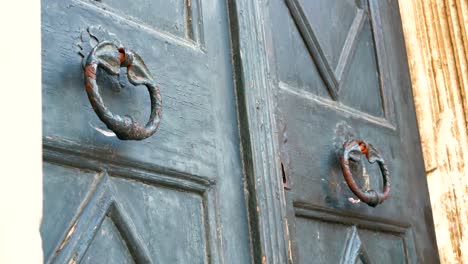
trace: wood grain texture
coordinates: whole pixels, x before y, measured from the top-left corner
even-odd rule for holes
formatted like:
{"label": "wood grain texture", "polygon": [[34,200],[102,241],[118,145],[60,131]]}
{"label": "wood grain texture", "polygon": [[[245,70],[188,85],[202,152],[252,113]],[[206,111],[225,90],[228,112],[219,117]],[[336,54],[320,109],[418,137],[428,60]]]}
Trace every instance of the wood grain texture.
{"label": "wood grain texture", "polygon": [[468,257],[468,183],[468,141],[467,137],[468,103],[467,99],[468,91],[468,40],[467,36],[468,28],[468,3],[463,0],[417,0],[415,1],[399,1],[405,36],[418,121],[422,142],[424,156],[440,256],[442,263],[468,263]]}
{"label": "wood grain texture", "polygon": [[[317,37],[321,48],[337,57],[344,52],[342,45],[331,46],[324,43],[335,43],[338,35],[343,39],[348,36],[353,19],[353,10],[365,10],[365,19],[361,33],[356,40],[356,49],[350,61],[350,67],[337,100],[330,96],[316,59],[308,47],[308,40],[296,19],[288,1],[268,1],[269,18],[264,22],[270,30],[266,41],[268,66],[275,100],[275,115],[283,170],[289,177],[290,188],[285,192],[290,255],[293,263],[337,263],[343,256],[349,218],[357,214],[362,219],[366,219],[371,227],[367,230],[364,226],[356,226],[371,263],[439,263],[428,190],[414,106],[398,4],[397,0],[351,1],[300,1],[307,21]],[[344,141],[339,132],[343,123],[352,130],[354,135],[376,146],[388,164],[392,182],[392,197],[374,209],[361,201],[357,201],[344,180],[338,156]],[[373,189],[380,188],[383,184],[378,166],[365,164],[362,170],[361,184]],[[413,238],[406,240],[377,228],[388,222],[397,222],[408,229]],[[333,210],[330,214],[320,214],[301,211],[299,217],[294,207],[299,204],[303,207]],[[343,14],[351,14],[350,23],[345,23]],[[330,23],[323,23],[328,18],[336,27],[330,28]],[[324,8],[318,8],[320,2]],[[365,259],[358,259],[366,264]]]}
{"label": "wood grain texture", "polygon": [[271,88],[274,81],[270,78],[270,71],[267,59],[271,47],[268,41],[270,35],[268,22],[270,18],[266,12],[269,2],[245,0],[228,0],[231,28],[231,37],[233,53],[234,69],[238,106],[244,172],[247,179],[247,195],[249,210],[250,228],[254,259],[254,263],[287,263],[289,255],[288,246],[290,242],[287,237],[288,230],[285,224],[286,213],[279,154],[278,153],[279,147],[276,140],[278,133],[273,115],[274,111],[274,94]]}
{"label": "wood grain texture", "polygon": [[[41,2],[43,135],[44,161],[53,165],[43,167],[44,181],[44,216],[41,229],[46,263],[77,263],[81,260],[96,263],[114,262],[120,256],[126,256],[138,263],[251,263],[248,214],[244,194],[245,185],[240,148],[239,126],[231,56],[228,10],[225,2],[213,0],[157,0],[147,4],[144,0],[127,2],[118,0],[100,1],[76,0],[52,1]],[[98,41],[117,40],[140,54],[161,90],[164,106],[164,119],[158,132],[144,141],[134,142],[119,140],[97,117],[87,99],[83,79],[82,60]],[[120,76],[112,76],[97,69],[97,80],[103,100],[113,113],[133,116],[137,122],[145,121],[150,113],[149,98],[145,90],[130,83],[123,69]],[[108,176],[104,188],[95,190],[89,180],[96,174]]]}

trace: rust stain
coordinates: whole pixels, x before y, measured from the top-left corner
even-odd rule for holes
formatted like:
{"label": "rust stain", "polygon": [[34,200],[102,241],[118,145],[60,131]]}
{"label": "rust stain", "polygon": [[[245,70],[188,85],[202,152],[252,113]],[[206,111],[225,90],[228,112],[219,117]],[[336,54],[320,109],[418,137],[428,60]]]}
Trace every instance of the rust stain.
{"label": "rust stain", "polygon": [[125,61],[126,57],[124,48],[120,48],[118,49],[119,53],[119,60],[121,64]]}
{"label": "rust stain", "polygon": [[91,65],[87,65],[85,68],[85,73],[86,77],[94,79],[96,79],[96,73],[94,67]]}
{"label": "rust stain", "polygon": [[94,67],[91,65],[87,65],[85,68],[85,79],[86,89],[89,90],[93,89],[94,87],[92,81],[92,80],[96,80],[96,73]]}
{"label": "rust stain", "polygon": [[358,141],[359,146],[362,153],[367,155],[368,152],[366,144],[362,141]]}
{"label": "rust stain", "polygon": [[86,89],[88,90],[92,90],[94,86],[93,85],[87,78],[86,83]]}

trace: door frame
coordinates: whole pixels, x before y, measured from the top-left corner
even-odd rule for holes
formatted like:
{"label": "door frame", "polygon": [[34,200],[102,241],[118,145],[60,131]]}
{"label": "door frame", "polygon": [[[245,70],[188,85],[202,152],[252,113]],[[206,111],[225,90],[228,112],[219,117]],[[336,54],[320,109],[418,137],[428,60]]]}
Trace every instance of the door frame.
{"label": "door frame", "polygon": [[236,0],[227,0],[228,4],[231,41],[233,56],[235,83],[238,105],[239,123],[242,147],[241,151],[248,191],[247,195],[254,263],[268,263],[277,264],[292,263],[292,246],[290,241],[286,215],[286,202],[283,183],[284,172],[282,168],[278,140],[280,135],[275,118],[275,91],[270,88],[275,87],[275,77],[268,61],[269,43],[271,43],[271,33],[265,25],[269,25],[268,1]]}

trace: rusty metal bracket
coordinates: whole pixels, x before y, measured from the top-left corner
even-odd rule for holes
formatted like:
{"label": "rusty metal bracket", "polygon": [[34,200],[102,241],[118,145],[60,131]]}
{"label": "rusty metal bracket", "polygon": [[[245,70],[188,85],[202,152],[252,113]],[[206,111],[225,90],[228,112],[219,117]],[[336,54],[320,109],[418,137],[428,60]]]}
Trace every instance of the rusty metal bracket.
{"label": "rusty metal bracket", "polygon": [[[370,144],[362,140],[348,139],[343,146],[343,152],[340,158],[343,174],[347,184],[354,194],[362,201],[370,206],[375,207],[389,198],[390,190],[390,177],[388,169],[383,159],[378,151]],[[383,192],[378,192],[371,189],[364,191],[357,185],[354,179],[350,168],[349,161],[352,160],[356,162],[360,160],[360,155],[365,155],[368,161],[371,163],[377,162],[380,168],[383,180]]]}
{"label": "rusty metal bracket", "polygon": [[[156,85],[148,69],[139,55],[133,51],[127,49],[120,45],[108,41],[104,41],[99,43],[92,49],[87,58],[84,70],[86,91],[91,104],[94,110],[102,122],[104,122],[108,128],[114,132],[119,139],[124,140],[141,140],[149,137],[155,133],[159,126],[162,115],[162,99],[160,94],[160,90]],[[150,95],[151,103],[151,111],[149,120],[145,126],[138,124],[131,116],[122,116],[111,113],[105,105],[99,92],[99,88],[97,84],[96,75],[98,67],[102,67],[108,74],[117,75],[121,67],[126,67],[128,80],[134,85],[145,85]]]}

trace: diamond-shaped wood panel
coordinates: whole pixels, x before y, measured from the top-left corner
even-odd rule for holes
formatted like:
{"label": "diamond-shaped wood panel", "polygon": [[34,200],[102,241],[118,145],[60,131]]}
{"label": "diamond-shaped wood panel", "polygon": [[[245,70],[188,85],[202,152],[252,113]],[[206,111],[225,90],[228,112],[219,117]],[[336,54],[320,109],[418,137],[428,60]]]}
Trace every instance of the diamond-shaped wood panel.
{"label": "diamond-shaped wood panel", "polygon": [[296,201],[293,222],[293,239],[297,238],[298,249],[293,256],[297,263],[315,263],[370,264],[377,263],[381,264],[410,263],[414,263],[414,251],[413,236],[411,228],[405,224],[393,222],[362,215],[347,216],[338,210],[319,207]]}
{"label": "diamond-shaped wood panel", "polygon": [[348,232],[346,243],[345,250],[340,263],[345,264],[351,263],[355,263],[370,264],[371,263],[364,247],[359,236],[356,226],[353,226]]}
{"label": "diamond-shaped wood panel", "polygon": [[[335,100],[338,100],[340,89],[343,85],[350,67],[355,57],[355,53],[360,43],[361,38],[371,37],[371,43],[367,43],[367,52],[373,62],[369,63],[368,68],[359,69],[360,73],[367,76],[370,73],[365,69],[369,69],[378,74],[379,69],[378,65],[376,45],[374,35],[374,31],[368,3],[364,0],[318,0],[311,1],[301,0],[286,0],[287,5],[307,47],[327,87],[331,97]],[[380,84],[378,76],[376,76],[375,89],[378,93]],[[366,34],[362,34],[365,30],[370,31]],[[359,66],[364,63],[358,63]]]}
{"label": "diamond-shaped wood panel", "polygon": [[132,264],[136,262],[132,255],[125,242],[125,239],[118,229],[114,221],[109,217],[106,216],[80,263],[83,264],[103,263],[124,264]]}
{"label": "diamond-shaped wood panel", "polygon": [[[132,221],[121,207],[115,200],[113,187],[109,180],[108,175],[102,176],[87,203],[68,231],[64,239],[55,251],[56,253],[52,258],[51,263],[80,263],[97,234],[101,230],[103,223],[106,219],[111,222],[118,232],[119,237],[123,238],[121,242],[132,256],[128,256],[137,263],[152,263],[147,247],[136,231],[135,226]],[[109,227],[108,223],[103,227]]]}

